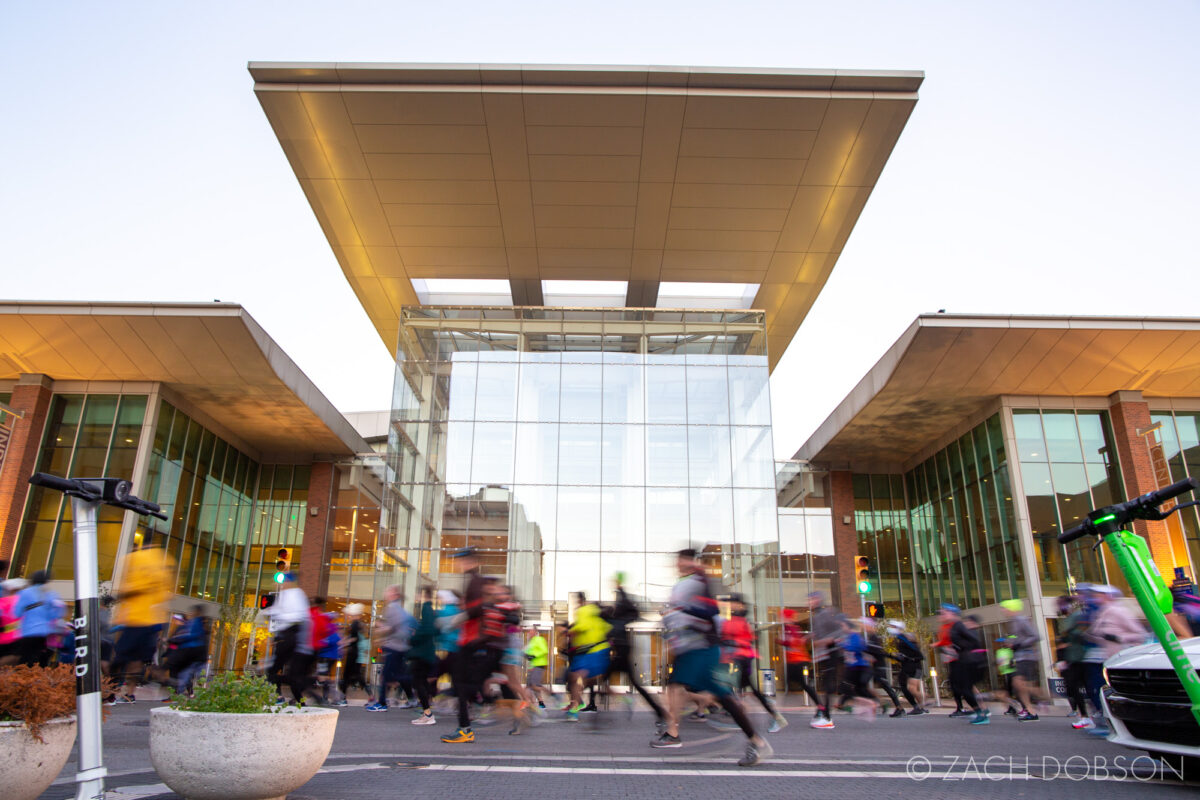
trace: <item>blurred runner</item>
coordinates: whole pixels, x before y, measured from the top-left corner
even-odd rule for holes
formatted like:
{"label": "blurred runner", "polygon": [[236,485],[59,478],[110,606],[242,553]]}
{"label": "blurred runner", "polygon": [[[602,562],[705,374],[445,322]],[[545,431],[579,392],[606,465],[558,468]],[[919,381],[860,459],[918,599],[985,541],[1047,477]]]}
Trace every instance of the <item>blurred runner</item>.
{"label": "blurred runner", "polygon": [[741,594],[735,593],[730,596],[730,616],[721,627],[720,632],[723,648],[723,659],[732,665],[736,676],[735,688],[740,693],[748,688],[772,719],[767,732],[774,733],[787,726],[787,721],[770,700],[761,693],[755,679],[757,674],[756,665],[758,655],[755,645],[754,634],[747,620],[748,608]]}
{"label": "blurred runner", "polygon": [[[143,545],[127,554],[120,572],[120,583],[113,595],[114,603],[113,626],[121,628],[115,641],[111,676],[117,684],[117,702],[134,702],[134,690],[146,667],[152,664],[160,637],[168,618],[168,603],[173,588],[174,562],[164,550],[156,546],[147,531]],[[131,675],[134,681],[132,686],[127,682]]]}

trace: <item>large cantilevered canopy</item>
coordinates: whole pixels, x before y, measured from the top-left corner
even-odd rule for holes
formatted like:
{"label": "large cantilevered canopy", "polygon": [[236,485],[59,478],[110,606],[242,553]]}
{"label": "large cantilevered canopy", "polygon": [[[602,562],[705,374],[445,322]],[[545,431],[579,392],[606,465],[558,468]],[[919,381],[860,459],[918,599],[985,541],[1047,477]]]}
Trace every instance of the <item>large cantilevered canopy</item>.
{"label": "large cantilevered canopy", "polygon": [[413,279],[507,279],[515,305],[543,305],[542,280],[627,281],[626,306],[655,307],[660,282],[758,284],[752,307],[765,310],[771,366],[780,358],[831,271],[915,104],[923,73],[897,72],[501,65],[306,64],[251,63],[255,91],[349,281],[389,350],[395,349],[400,307],[419,303]]}
{"label": "large cantilevered canopy", "polygon": [[44,374],[57,381],[110,381],[162,383],[197,410],[207,415],[262,456],[273,457],[356,454],[369,451],[369,446],[317,388],[239,304],[62,303],[0,303],[0,379],[16,379],[21,373]]}
{"label": "large cantilevered canopy", "polygon": [[978,316],[936,314],[920,316],[797,452],[795,458],[830,468],[879,467],[905,468],[914,456],[1002,395],[1025,396],[1106,397],[1120,390],[1138,390],[1146,397],[1200,397],[1200,319],[1156,318]]}

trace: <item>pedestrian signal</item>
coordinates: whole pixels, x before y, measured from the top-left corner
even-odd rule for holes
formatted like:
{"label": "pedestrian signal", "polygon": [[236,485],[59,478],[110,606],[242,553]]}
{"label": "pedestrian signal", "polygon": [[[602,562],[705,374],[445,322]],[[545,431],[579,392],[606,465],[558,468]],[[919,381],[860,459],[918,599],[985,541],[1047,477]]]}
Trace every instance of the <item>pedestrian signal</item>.
{"label": "pedestrian signal", "polygon": [[290,552],[285,548],[279,548],[277,555],[277,559],[275,565],[276,570],[273,579],[276,584],[282,584],[286,574],[290,569]]}
{"label": "pedestrian signal", "polygon": [[863,594],[869,594],[872,590],[872,583],[870,577],[870,559],[864,555],[857,555],[855,559],[855,565],[857,588],[858,593]]}
{"label": "pedestrian signal", "polygon": [[265,609],[271,607],[275,602],[277,593],[271,592],[259,596],[259,609]]}
{"label": "pedestrian signal", "polygon": [[866,604],[866,615],[870,618],[881,618],[885,617],[883,603],[871,602]]}

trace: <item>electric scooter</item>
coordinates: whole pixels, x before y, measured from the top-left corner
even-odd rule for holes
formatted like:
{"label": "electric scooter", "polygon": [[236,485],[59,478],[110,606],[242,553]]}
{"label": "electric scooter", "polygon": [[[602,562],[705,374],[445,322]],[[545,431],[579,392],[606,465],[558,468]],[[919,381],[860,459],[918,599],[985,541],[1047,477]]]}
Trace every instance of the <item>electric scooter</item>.
{"label": "electric scooter", "polygon": [[1118,504],[1097,509],[1091,512],[1083,523],[1058,535],[1058,541],[1064,544],[1088,535],[1096,535],[1108,546],[1139,604],[1154,634],[1162,646],[1190,701],[1192,715],[1200,725],[1200,672],[1192,665],[1165,616],[1173,611],[1173,597],[1155,565],[1145,540],[1126,528],[1135,520],[1164,520],[1171,514],[1183,508],[1200,505],[1200,500],[1177,504],[1164,512],[1159,507],[1171,499],[1200,488],[1200,480],[1188,478],[1161,489]]}

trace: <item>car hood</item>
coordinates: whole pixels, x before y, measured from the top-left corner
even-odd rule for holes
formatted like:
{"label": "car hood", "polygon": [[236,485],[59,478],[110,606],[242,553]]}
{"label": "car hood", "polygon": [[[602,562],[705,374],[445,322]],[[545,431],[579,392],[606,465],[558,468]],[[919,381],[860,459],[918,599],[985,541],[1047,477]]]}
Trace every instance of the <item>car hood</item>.
{"label": "car hood", "polygon": [[[1172,669],[1171,665],[1161,644],[1156,642],[1128,648],[1116,654],[1105,662],[1105,667],[1109,669]],[[1200,637],[1193,637],[1180,641],[1183,648],[1193,666],[1200,667]]]}

